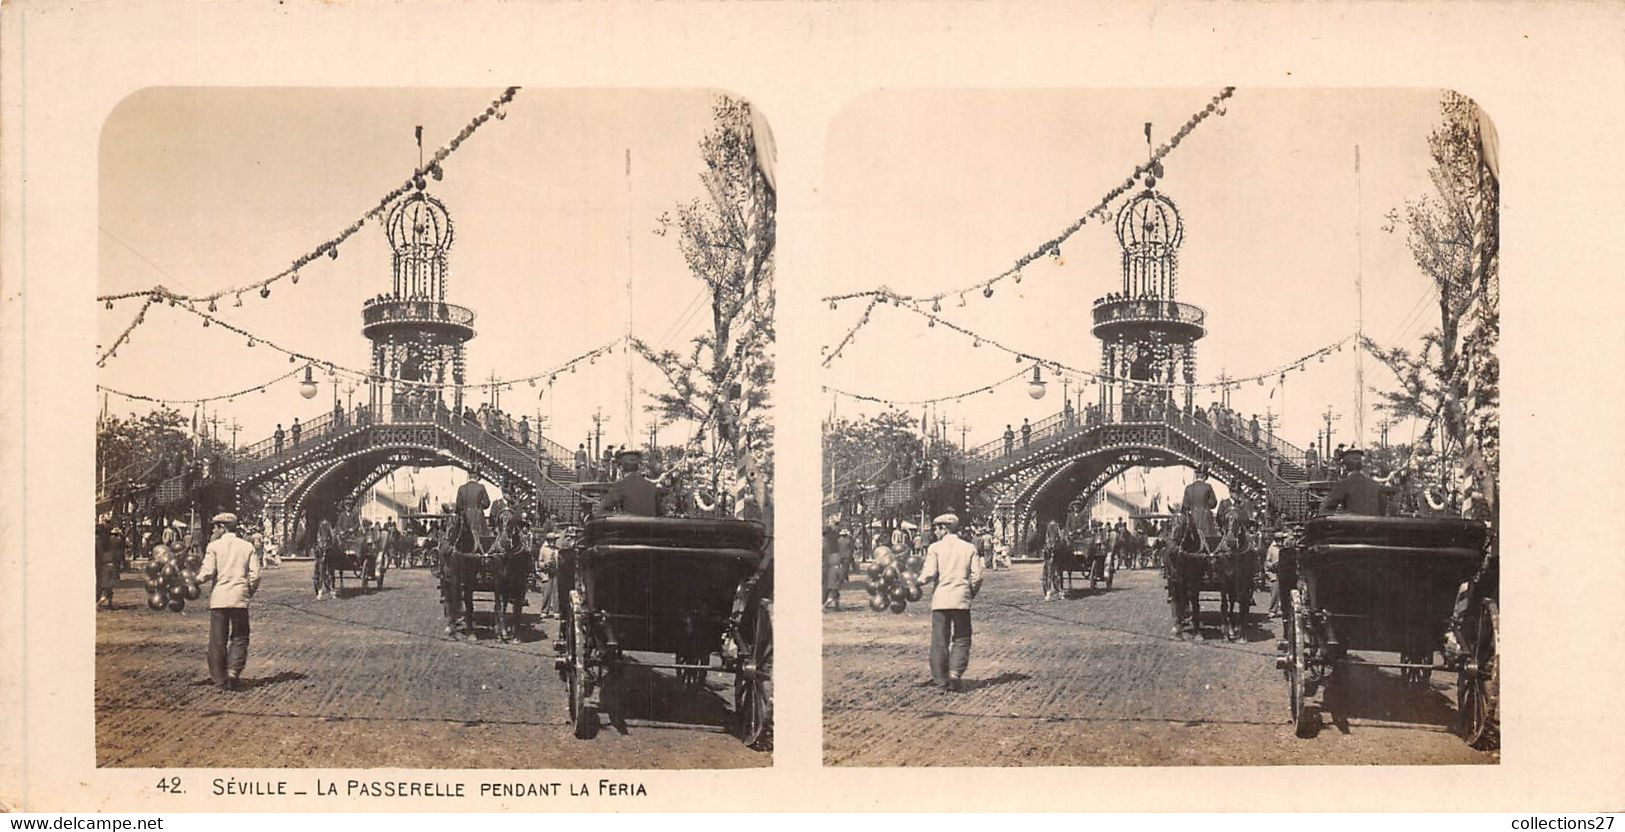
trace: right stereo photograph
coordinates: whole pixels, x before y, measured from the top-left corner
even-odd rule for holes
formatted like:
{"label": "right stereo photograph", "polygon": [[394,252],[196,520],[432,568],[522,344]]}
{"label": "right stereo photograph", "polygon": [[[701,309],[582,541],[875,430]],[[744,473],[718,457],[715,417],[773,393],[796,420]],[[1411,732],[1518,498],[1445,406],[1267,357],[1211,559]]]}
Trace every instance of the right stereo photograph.
{"label": "right stereo photograph", "polygon": [[823,185],[829,242],[816,327],[821,340],[824,762],[833,766],[1463,765],[1499,762],[1499,166],[1495,127],[1472,99],[1450,90],[1213,88],[1130,90],[884,90],[853,101],[831,126]]}

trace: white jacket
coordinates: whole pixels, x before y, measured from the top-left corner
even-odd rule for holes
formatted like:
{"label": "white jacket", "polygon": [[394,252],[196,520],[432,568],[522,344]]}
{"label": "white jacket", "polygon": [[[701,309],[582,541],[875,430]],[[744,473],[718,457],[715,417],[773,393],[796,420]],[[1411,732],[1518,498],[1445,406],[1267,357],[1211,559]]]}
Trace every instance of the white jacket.
{"label": "white jacket", "polygon": [[983,565],[974,545],[952,533],[928,547],[919,578],[922,583],[935,582],[936,586],[932,596],[931,609],[938,610],[970,609],[971,598],[979,591],[982,580]]}
{"label": "white jacket", "polygon": [[231,608],[247,608],[249,600],[257,590],[260,580],[260,562],[253,544],[228,531],[208,545],[197,579],[199,583],[213,579],[215,583],[209,602],[210,609]]}

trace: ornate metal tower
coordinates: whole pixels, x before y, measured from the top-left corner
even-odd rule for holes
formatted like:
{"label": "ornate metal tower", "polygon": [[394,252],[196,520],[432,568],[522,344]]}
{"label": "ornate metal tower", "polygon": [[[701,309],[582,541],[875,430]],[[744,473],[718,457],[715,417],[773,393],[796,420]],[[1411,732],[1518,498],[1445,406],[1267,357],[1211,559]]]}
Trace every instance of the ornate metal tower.
{"label": "ornate metal tower", "polygon": [[1149,186],[1122,207],[1115,227],[1122,251],[1122,292],[1095,302],[1092,333],[1102,341],[1102,375],[1125,382],[1102,384],[1099,404],[1108,409],[1120,403],[1175,400],[1174,393],[1183,387],[1183,407],[1191,408],[1196,374],[1196,342],[1205,335],[1205,312],[1199,306],[1178,302],[1178,250],[1183,240],[1183,224],[1174,202]]}
{"label": "ornate metal tower", "polygon": [[[369,408],[375,419],[395,421],[432,420],[449,406],[451,414],[462,411],[466,367],[465,344],[475,336],[471,309],[446,302],[449,274],[447,255],[453,240],[453,226],[448,212],[442,202],[424,192],[420,181],[418,189],[398,202],[385,218],[385,231],[393,251],[393,285],[391,294],[366,301],[363,306],[364,335],[373,343]],[[453,395],[448,403],[444,394],[448,388]]]}

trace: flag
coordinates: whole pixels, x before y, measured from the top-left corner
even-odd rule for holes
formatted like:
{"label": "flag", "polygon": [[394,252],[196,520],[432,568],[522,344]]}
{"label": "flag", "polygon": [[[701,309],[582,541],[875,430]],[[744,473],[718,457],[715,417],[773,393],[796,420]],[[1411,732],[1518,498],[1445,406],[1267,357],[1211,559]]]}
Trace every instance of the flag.
{"label": "flag", "polygon": [[1150,142],[1152,138],[1152,122],[1144,122],[1144,128],[1145,136],[1147,141]]}
{"label": "flag", "polygon": [[415,125],[415,137],[417,143],[421,150],[423,134],[423,125]]}

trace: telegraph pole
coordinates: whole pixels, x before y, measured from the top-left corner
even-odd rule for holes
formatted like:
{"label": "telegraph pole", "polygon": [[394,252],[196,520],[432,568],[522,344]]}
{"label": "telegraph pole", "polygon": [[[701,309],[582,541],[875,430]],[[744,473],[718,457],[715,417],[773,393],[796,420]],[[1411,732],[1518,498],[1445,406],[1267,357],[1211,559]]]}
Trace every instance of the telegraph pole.
{"label": "telegraph pole", "polygon": [[1228,375],[1225,369],[1221,368],[1221,371],[1217,378],[1219,384],[1220,396],[1220,404],[1226,408],[1230,408],[1230,383],[1234,379]]}
{"label": "telegraph pole", "polygon": [[1333,412],[1329,405],[1325,412],[1321,414],[1325,424],[1325,447],[1326,453],[1330,453],[1331,449],[1333,432],[1332,429],[1333,422],[1340,419],[1340,415]]}
{"label": "telegraph pole", "polygon": [[604,416],[601,408],[599,406],[592,417],[594,428],[591,438],[593,443],[593,456],[595,460],[602,452],[601,441],[604,422],[612,421],[611,417]]}
{"label": "telegraph pole", "polygon": [[1279,417],[1275,414],[1267,407],[1265,416],[1262,420],[1265,427],[1267,439],[1266,443],[1266,447],[1273,448],[1273,429],[1275,424]]}
{"label": "telegraph pole", "polygon": [[492,408],[495,409],[499,407],[499,388],[497,384],[498,378],[493,369],[487,378],[490,383],[488,400]]}

